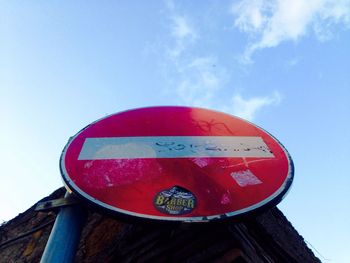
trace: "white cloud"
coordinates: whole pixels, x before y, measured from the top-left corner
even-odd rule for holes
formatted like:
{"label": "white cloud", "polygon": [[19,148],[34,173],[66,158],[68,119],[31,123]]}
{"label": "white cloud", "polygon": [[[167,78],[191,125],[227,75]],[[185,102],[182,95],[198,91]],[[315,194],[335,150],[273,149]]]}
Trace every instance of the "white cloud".
{"label": "white cloud", "polygon": [[255,32],[261,28],[264,23],[266,19],[263,15],[262,13],[263,5],[264,4],[263,0],[254,0],[250,1],[242,1],[232,6],[232,13],[236,15],[237,13],[237,17],[234,24],[237,27],[241,30],[247,32]]}
{"label": "white cloud", "polygon": [[229,78],[229,74],[226,69],[218,65],[217,57],[209,56],[194,59],[186,65],[184,63],[178,71],[180,79],[179,83],[176,89],[176,93],[179,98],[185,105],[217,109],[226,112],[232,113],[232,114],[248,120],[253,120],[261,109],[268,106],[277,106],[281,101],[281,96],[277,91],[269,96],[253,97],[248,99],[244,98],[239,94],[235,94],[230,100],[230,97],[221,99],[221,104],[213,103],[218,96],[218,93],[227,85]]}
{"label": "white cloud", "polygon": [[249,34],[252,38],[252,42],[247,48],[244,55],[245,62],[249,62],[254,52],[259,49],[274,47],[285,41],[296,41],[311,31],[315,33],[319,40],[325,40],[331,36],[331,25],[342,23],[349,27],[350,23],[350,0],[340,0],[336,1],[332,0],[243,0],[238,3],[233,4],[231,10],[235,17],[234,25],[241,31]]}
{"label": "white cloud", "polygon": [[207,57],[203,57],[195,58],[187,64],[182,64],[178,69],[180,80],[179,84],[176,90],[176,92],[179,97],[184,103],[188,105],[206,107],[210,106],[210,102],[218,91],[225,86],[225,82],[227,81],[228,77],[227,71],[224,68],[217,66],[217,58],[209,56]]}
{"label": "white cloud", "polygon": [[175,41],[175,45],[170,49],[169,48],[169,53],[171,57],[175,58],[181,55],[181,53],[185,51],[188,45],[192,43],[194,43],[198,36],[196,31],[189,21],[189,19],[184,16],[178,15],[173,15],[171,21],[172,21],[171,26],[171,34],[172,36]]}
{"label": "white cloud", "polygon": [[229,112],[236,116],[243,118],[247,120],[251,121],[255,118],[258,111],[267,106],[278,105],[281,101],[281,96],[278,92],[274,92],[271,96],[259,97],[255,97],[248,99],[244,99],[241,95],[237,94],[232,97],[232,106],[223,108],[223,111]]}
{"label": "white cloud", "polygon": [[[183,105],[211,108],[226,111],[251,121],[262,108],[271,105],[277,105],[280,101],[280,94],[276,92],[270,96],[260,97],[255,97],[248,99],[244,99],[241,95],[237,94],[230,98],[230,95],[222,98],[220,94],[226,88],[229,82],[231,73],[220,62],[217,56],[209,54],[195,55],[191,51],[198,45],[200,37],[197,28],[193,27],[192,18],[176,11],[177,7],[173,1],[169,0],[165,2],[170,14],[170,30],[171,44],[166,47],[167,62],[164,67],[167,80],[173,88],[170,92],[176,95],[177,100]],[[261,10],[265,10],[265,5],[263,0],[252,0],[253,2],[246,2],[242,1],[240,5],[235,6],[235,11],[246,10],[240,19],[236,21],[236,25],[243,30],[254,34],[263,28],[266,23],[266,17]],[[234,94],[234,91],[226,91],[226,94]],[[220,99],[220,103],[215,102]]]}
{"label": "white cloud", "polygon": [[183,16],[174,16],[173,19],[173,27],[172,32],[173,36],[177,39],[191,38],[195,38],[196,36],[196,34],[194,30],[190,25],[187,19]]}
{"label": "white cloud", "polygon": [[222,67],[217,66],[218,62],[216,57],[208,55],[198,56],[190,55],[191,48],[195,46],[199,37],[196,29],[191,22],[190,18],[182,13],[176,12],[177,7],[173,1],[169,0],[165,2],[167,7],[170,12],[170,36],[173,44],[167,47],[167,57],[174,70],[168,76],[175,87],[174,91],[176,95],[182,103],[191,106],[199,106],[204,107],[209,105],[216,92],[222,88],[227,78],[227,71]]}

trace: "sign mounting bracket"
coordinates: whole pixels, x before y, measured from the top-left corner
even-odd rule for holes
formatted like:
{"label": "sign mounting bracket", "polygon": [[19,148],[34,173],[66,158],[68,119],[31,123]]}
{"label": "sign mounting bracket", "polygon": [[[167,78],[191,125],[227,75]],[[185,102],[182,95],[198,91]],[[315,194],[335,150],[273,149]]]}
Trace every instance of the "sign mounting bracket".
{"label": "sign mounting bracket", "polygon": [[46,201],[38,202],[35,208],[35,211],[49,211],[58,209],[64,207],[76,205],[81,203],[79,199],[78,199],[73,195],[69,195],[69,196],[61,198],[50,200]]}

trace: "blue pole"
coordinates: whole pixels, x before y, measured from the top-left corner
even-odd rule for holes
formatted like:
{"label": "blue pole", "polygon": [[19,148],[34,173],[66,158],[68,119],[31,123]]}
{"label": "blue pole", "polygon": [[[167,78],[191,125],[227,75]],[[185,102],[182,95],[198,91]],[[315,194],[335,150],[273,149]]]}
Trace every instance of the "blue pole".
{"label": "blue pole", "polygon": [[[77,246],[78,246],[81,232],[86,219],[86,211],[78,204],[61,208],[59,213],[56,219],[49,238],[42,256],[40,263],[67,263],[74,262]],[[65,197],[68,197],[70,195],[67,191]]]}

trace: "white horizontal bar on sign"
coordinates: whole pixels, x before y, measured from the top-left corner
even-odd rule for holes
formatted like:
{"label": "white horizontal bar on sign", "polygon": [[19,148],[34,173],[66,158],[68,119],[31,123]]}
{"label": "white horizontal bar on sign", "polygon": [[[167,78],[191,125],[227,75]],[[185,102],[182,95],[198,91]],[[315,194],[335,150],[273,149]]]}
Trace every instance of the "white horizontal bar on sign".
{"label": "white horizontal bar on sign", "polygon": [[161,158],[185,158],[208,157],[240,157],[273,158],[274,156],[261,137],[245,136],[151,136],[147,137],[117,137],[95,138],[86,138],[81,151],[77,160],[92,160],[115,159]]}

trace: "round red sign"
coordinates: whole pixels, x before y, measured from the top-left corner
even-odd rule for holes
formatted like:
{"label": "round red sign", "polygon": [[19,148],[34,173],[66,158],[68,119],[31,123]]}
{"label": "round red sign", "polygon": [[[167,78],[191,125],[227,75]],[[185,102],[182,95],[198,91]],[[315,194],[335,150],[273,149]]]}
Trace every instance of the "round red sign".
{"label": "round red sign", "polygon": [[195,222],[215,220],[240,215],[270,205],[276,205],[287,192],[293,180],[293,163],[286,149],[272,136],[260,128],[242,119],[223,113],[205,109],[185,107],[152,107],[126,111],[103,118],[87,126],[70,140],[63,151],[60,163],[61,172],[66,185],[72,191],[90,202],[111,212],[142,218],[175,221]]}

